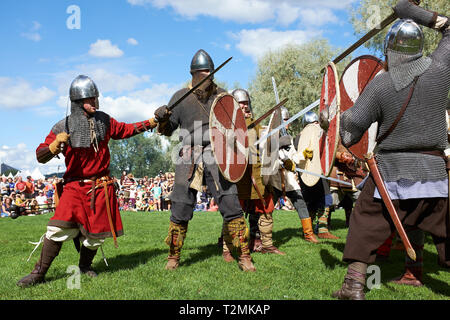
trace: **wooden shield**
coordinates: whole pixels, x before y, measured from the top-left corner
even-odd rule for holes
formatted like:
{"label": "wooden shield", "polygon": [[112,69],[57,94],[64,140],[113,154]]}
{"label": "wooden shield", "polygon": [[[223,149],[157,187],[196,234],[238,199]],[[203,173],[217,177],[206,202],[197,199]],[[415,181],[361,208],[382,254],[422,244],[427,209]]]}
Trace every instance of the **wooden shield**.
{"label": "wooden shield", "polygon": [[[279,137],[279,131],[268,138],[260,144],[261,160],[262,168],[261,172],[263,179],[264,185],[267,185],[270,176],[275,174],[278,170],[278,159]],[[281,124],[281,109],[279,108],[273,112],[270,118],[268,126],[264,130],[262,134],[263,135],[267,134],[277,127]]]}
{"label": "wooden shield", "polygon": [[233,96],[225,92],[218,95],[212,105],[210,113],[209,126],[210,139],[213,152],[215,159],[220,171],[226,180],[234,183],[240,180],[244,174],[247,166],[249,145],[246,124],[244,114]]}
{"label": "wooden shield", "polygon": [[[297,147],[297,152],[302,153],[307,148],[313,150],[313,158],[305,160],[300,162],[300,168],[313,173],[319,174],[323,174],[320,159],[319,144],[319,140],[322,134],[322,130],[319,125],[313,123],[307,125],[301,132]],[[320,177],[313,175],[305,173],[300,173],[300,177],[304,183],[308,186],[313,186],[319,181]]]}
{"label": "wooden shield", "polygon": [[[384,72],[382,61],[374,56],[368,55],[363,55],[353,60],[345,69],[343,73],[339,84],[341,99],[341,112],[344,112],[352,107],[357,99],[366,87],[369,82],[377,75]],[[374,123],[364,134],[360,141],[348,149],[354,156],[360,160],[364,160],[364,154],[373,151],[376,143],[375,141],[377,132],[377,123]]]}
{"label": "wooden shield", "polygon": [[319,142],[320,157],[322,170],[324,175],[329,176],[332,170],[338,144],[339,140],[339,129],[340,107],[340,95],[337,70],[333,62],[329,62],[324,72],[319,109],[322,116],[328,121],[329,125],[327,130],[323,132]]}

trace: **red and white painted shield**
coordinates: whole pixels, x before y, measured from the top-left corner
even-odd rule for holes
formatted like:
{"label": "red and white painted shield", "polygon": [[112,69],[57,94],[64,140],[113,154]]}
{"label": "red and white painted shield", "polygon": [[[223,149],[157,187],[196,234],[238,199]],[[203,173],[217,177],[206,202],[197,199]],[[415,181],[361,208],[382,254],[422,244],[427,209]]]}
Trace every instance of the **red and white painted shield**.
{"label": "red and white painted shield", "polygon": [[239,181],[244,174],[247,167],[249,146],[246,123],[244,115],[237,102],[232,95],[225,92],[218,95],[212,105],[210,113],[209,125],[210,139],[213,152],[218,167],[224,178],[233,183]]}
{"label": "red and white painted shield", "polygon": [[[363,55],[355,59],[347,66],[342,75],[340,82],[341,106],[341,112],[350,109],[371,80],[377,75],[384,72],[382,61],[374,56],[368,55]],[[357,158],[364,161],[364,154],[373,151],[376,143],[375,141],[377,132],[377,123],[374,123],[364,134],[360,141],[348,149]]]}
{"label": "red and white painted shield", "polygon": [[319,141],[320,157],[321,165],[324,175],[329,176],[332,170],[338,144],[339,140],[339,129],[340,107],[340,96],[337,70],[333,62],[329,62],[324,72],[319,109],[321,117],[328,121],[328,129],[324,131]]}

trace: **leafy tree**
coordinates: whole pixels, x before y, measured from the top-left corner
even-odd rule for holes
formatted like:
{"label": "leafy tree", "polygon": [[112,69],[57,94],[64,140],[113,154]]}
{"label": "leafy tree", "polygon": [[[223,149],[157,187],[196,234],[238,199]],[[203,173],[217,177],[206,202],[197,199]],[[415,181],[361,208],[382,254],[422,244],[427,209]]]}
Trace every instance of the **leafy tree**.
{"label": "leafy tree", "polygon": [[155,134],[140,134],[128,139],[120,140],[110,140],[109,146],[111,155],[111,162],[110,166],[111,174],[117,177],[121,175],[122,171],[132,172],[135,177],[152,176],[156,176],[161,169],[164,172],[173,171],[173,165],[171,160],[170,162],[170,147],[164,150],[162,143],[162,138]]}
{"label": "leafy tree", "polygon": [[[393,12],[392,7],[394,7],[398,0],[361,0],[361,4],[351,12],[351,21],[356,35],[361,36],[365,34]],[[440,33],[427,27],[423,27],[425,40],[424,47],[424,54],[427,55],[434,51],[441,38]],[[444,15],[450,11],[450,1],[446,0],[422,0],[420,6],[428,10],[434,11]],[[373,38],[363,45],[381,56],[383,55],[383,44],[386,33],[392,24],[385,28],[387,29],[381,31]]]}
{"label": "leafy tree", "polygon": [[[342,51],[331,47],[327,40],[321,39],[317,39],[302,45],[289,45],[278,51],[271,51],[266,54],[259,60],[256,75],[249,85],[249,91],[252,101],[252,106],[256,118],[275,105],[275,97],[272,82],[272,75],[276,82],[280,100],[287,98],[289,99],[285,106],[286,106],[292,116],[306,107],[313,102],[320,98],[323,74],[323,69],[331,59]],[[294,121],[290,128],[292,135],[296,135],[301,129],[301,119]],[[351,58],[347,57],[336,66],[338,71],[339,76]],[[318,107],[312,111],[318,112]],[[264,123],[268,123],[267,119]]]}

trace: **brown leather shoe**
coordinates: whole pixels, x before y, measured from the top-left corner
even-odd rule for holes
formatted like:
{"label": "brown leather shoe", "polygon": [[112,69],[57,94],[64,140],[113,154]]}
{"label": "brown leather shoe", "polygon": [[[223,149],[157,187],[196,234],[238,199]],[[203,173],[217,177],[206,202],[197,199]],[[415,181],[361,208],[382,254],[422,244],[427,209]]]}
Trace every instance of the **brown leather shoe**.
{"label": "brown leather shoe", "polygon": [[36,263],[34,268],[30,274],[24,277],[16,283],[18,286],[24,288],[32,286],[39,283],[45,282],[45,276],[50,266],[55,258],[59,253],[63,242],[58,242],[47,239],[45,236],[43,242],[43,247],[41,253],[40,260]]}
{"label": "brown leather shoe", "polygon": [[364,288],[363,284],[353,279],[344,279],[341,289],[337,291],[332,294],[332,297],[337,298],[341,300],[365,300]]}
{"label": "brown leather shoe", "polygon": [[239,256],[239,261],[238,263],[241,270],[247,272],[255,272],[256,270],[251,260],[251,256],[242,254],[242,255]]}
{"label": "brown leather shoe", "polygon": [[28,275],[24,277],[17,282],[17,285],[20,287],[25,288],[41,283],[45,282],[45,273],[40,273],[40,262],[37,262],[35,266],[34,270]]}
{"label": "brown leather shoe", "polygon": [[418,287],[423,286],[423,283],[421,282],[421,278],[419,275],[415,276],[411,271],[407,270],[406,270],[404,274],[390,281],[391,283],[406,285]]}
{"label": "brown leather shoe", "polygon": [[261,253],[268,253],[282,255],[287,255],[284,252],[280,251],[277,247],[273,246],[269,247],[262,247]]}
{"label": "brown leather shoe", "polygon": [[223,251],[222,256],[224,261],[228,263],[231,262],[235,261],[235,260],[231,253],[229,252],[231,251]]}
{"label": "brown leather shoe", "polygon": [[177,256],[168,256],[168,261],[165,267],[166,270],[174,270],[178,268],[179,264],[179,262],[180,258]]}
{"label": "brown leather shoe", "polygon": [[335,236],[329,232],[324,232],[326,233],[318,233],[317,237],[321,239],[334,239],[332,240],[340,239],[339,237]]}

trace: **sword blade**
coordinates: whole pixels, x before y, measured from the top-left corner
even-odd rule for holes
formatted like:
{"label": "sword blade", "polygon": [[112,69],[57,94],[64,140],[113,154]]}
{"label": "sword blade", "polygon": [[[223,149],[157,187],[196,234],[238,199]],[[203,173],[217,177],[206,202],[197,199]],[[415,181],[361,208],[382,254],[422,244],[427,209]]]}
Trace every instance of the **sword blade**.
{"label": "sword blade", "polygon": [[410,242],[401,222],[399,218],[396,210],[393,204],[380,173],[374,157],[372,153],[367,153],[364,157],[369,167],[372,176],[376,186],[383,201],[394,224],[397,231],[405,247],[407,254],[412,260],[416,261],[416,254]]}
{"label": "sword blade", "polygon": [[281,129],[294,121],[303,115],[307,112],[316,107],[320,104],[320,99],[317,100],[304,109],[299,112],[288,120],[284,122],[276,128],[271,131],[267,134],[262,137],[255,142],[254,145],[256,145],[264,141],[275,133],[279,131]]}
{"label": "sword blade", "polygon": [[276,102],[277,103],[279,103],[279,97],[277,88],[276,83],[274,77],[272,77],[272,82],[275,96]]}
{"label": "sword blade", "polygon": [[303,169],[297,168],[296,167],[296,171],[307,174],[311,174],[311,175],[319,177],[332,181],[336,182],[340,184],[348,185],[348,186],[352,187],[354,186],[350,183],[342,181],[341,180],[329,177],[327,177],[323,175],[311,172]]}
{"label": "sword blade", "polygon": [[381,21],[379,25],[378,25],[367,33],[361,38],[332,61],[336,64],[342,60],[355,50],[361,46],[363,44],[372,38],[387,26],[391,23],[395,21],[397,17],[396,13],[394,12],[382,21]]}
{"label": "sword blade", "polygon": [[269,110],[263,115],[256,120],[251,123],[247,128],[248,129],[250,129],[254,127],[267,117],[272,114],[272,112],[279,108],[283,105],[288,101],[288,98],[286,98],[282,101],[277,103],[278,104]]}

